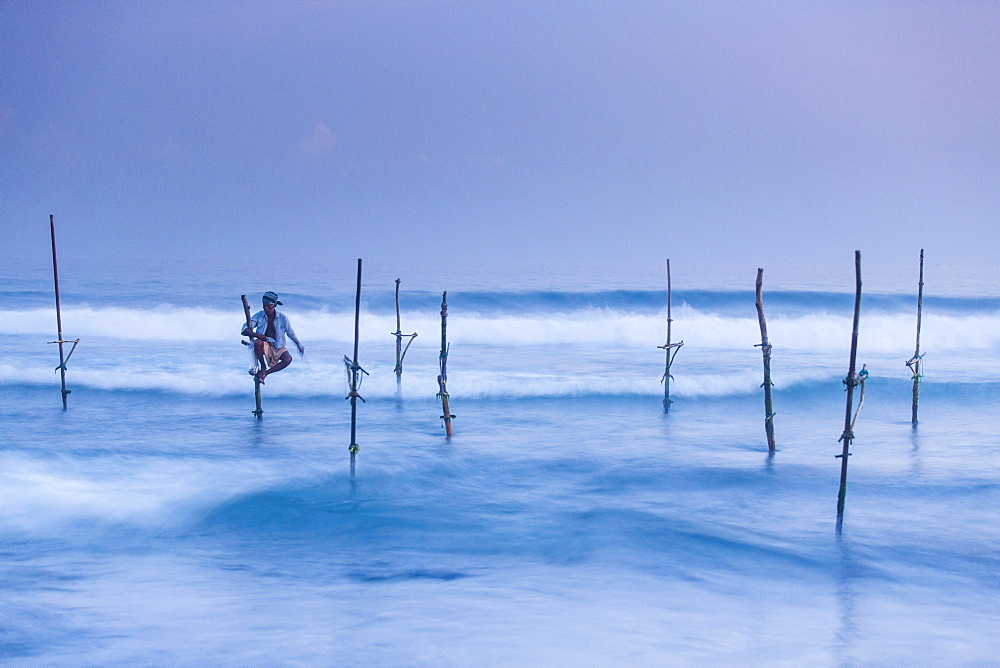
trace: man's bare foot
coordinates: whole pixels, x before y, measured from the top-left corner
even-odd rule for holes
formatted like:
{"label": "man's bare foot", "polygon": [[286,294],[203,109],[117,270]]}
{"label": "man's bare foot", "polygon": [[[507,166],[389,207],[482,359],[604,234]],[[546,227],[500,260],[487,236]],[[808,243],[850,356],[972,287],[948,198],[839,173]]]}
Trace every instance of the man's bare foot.
{"label": "man's bare foot", "polygon": [[259,371],[257,375],[257,379],[260,384],[265,384],[265,380],[267,373],[267,371],[263,369]]}

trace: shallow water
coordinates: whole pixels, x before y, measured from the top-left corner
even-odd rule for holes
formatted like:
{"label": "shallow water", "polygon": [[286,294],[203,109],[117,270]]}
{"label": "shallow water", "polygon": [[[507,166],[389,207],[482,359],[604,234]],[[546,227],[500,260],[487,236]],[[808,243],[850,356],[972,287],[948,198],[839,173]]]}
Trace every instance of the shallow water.
{"label": "shallow water", "polygon": [[[40,273],[10,299],[2,341],[17,352],[0,363],[0,550],[0,657],[13,664],[321,663],[379,665],[661,665],[665,664],[980,665],[1000,661],[1000,520],[999,380],[984,360],[1000,350],[996,297],[938,297],[927,305],[923,344],[928,350],[918,427],[909,424],[913,302],[901,294],[877,300],[863,312],[860,361],[872,370],[852,452],[843,533],[835,531],[847,351],[850,340],[850,300],[837,293],[766,295],[774,360],[777,453],[765,451],[756,315],[744,292],[703,290],[675,307],[674,338],[687,341],[676,360],[671,413],[662,410],[663,312],[655,290],[581,293],[524,289],[449,294],[449,381],[456,434],[445,439],[436,398],[439,294],[404,294],[404,331],[419,331],[396,394],[391,289],[370,289],[360,360],[369,372],[358,409],[358,461],[353,479],[348,462],[350,413],[341,358],[350,348],[350,284],[337,296],[297,296],[284,306],[307,346],[307,358],[267,380],[263,421],[255,421],[235,298],[190,310],[207,280],[150,284],[136,297],[99,275],[117,311],[64,296],[64,331],[84,339],[69,366],[70,409],[61,411],[44,281]],[[189,336],[174,336],[156,324],[166,310]]]}

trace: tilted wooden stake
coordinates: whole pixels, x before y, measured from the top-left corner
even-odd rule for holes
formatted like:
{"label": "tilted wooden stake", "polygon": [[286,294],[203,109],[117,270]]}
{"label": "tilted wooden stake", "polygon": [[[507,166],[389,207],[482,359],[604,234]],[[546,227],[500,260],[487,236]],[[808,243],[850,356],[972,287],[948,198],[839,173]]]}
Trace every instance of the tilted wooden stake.
{"label": "tilted wooden stake", "polygon": [[447,340],[447,291],[444,291],[442,301],[441,316],[442,320],[441,331],[440,374],[437,379],[439,386],[439,392],[437,396],[441,399],[442,407],[442,418],[444,422],[447,438],[453,436],[452,421],[456,416],[450,413],[449,400],[449,395],[446,388],[447,380],[447,362],[449,346]]}
{"label": "tilted wooden stake", "polygon": [[355,316],[353,360],[345,356],[344,360],[348,373],[350,385],[350,391],[345,399],[349,399],[351,403],[351,442],[349,446],[351,470],[351,475],[354,475],[356,455],[360,448],[356,441],[357,400],[365,401],[358,393],[362,379],[360,374],[368,374],[358,365],[360,303],[362,268],[362,259],[358,258]]}
{"label": "tilted wooden stake", "polygon": [[[50,215],[50,225],[52,258],[54,281],[55,300],[57,320],[57,341],[47,342],[58,344],[60,363],[56,370],[60,371],[61,381],[61,393],[63,409],[67,411],[67,395],[73,391],[66,389],[66,365],[80,339],[66,342],[63,338],[58,271],[57,265],[56,244],[54,225],[54,215]],[[72,342],[73,346],[68,355],[64,355],[64,343]]]}
{"label": "tilted wooden stake", "polygon": [[[261,398],[260,381],[256,372],[253,376],[255,393],[255,410],[252,412],[258,420],[262,419],[263,410],[262,409]],[[246,319],[246,328],[252,331],[253,327],[252,318],[249,305],[245,293],[241,297]],[[253,338],[250,338],[249,342],[244,341],[243,344],[248,345],[252,355],[257,359],[258,364],[265,364],[257,356],[255,349],[255,342]]]}
{"label": "tilted wooden stake", "polygon": [[671,343],[672,307],[672,294],[670,264],[670,260],[668,258],[666,262],[667,272],[667,324],[666,341],[665,345],[657,347],[665,350],[665,372],[661,380],[664,384],[664,395],[663,404],[665,412],[669,411],[669,407],[672,402],[670,398],[670,382],[673,377],[670,372],[673,360],[679,350],[684,344],[683,340],[677,343]]}
{"label": "tilted wooden stake", "polygon": [[756,306],[761,334],[761,344],[763,360],[763,380],[765,411],[765,429],[769,452],[775,452],[775,445],[773,419],[774,415],[772,403],[772,387],[770,366],[771,360],[771,346],[768,339],[762,297],[762,281],[763,269],[758,267],[756,281]]}
{"label": "tilted wooden stake", "polygon": [[[396,331],[391,334],[396,337],[396,363],[394,371],[396,375],[397,382],[397,386],[401,385],[402,363],[406,353],[410,345],[417,336],[416,332],[409,334],[402,334],[400,320],[400,301],[399,297],[400,291],[400,280],[398,277],[395,281],[395,301],[397,326]],[[405,337],[410,337],[404,349],[402,346],[402,339]]]}
{"label": "tilted wooden stake", "polygon": [[[837,457],[841,458],[841,471],[837,510],[837,527],[838,533],[842,527],[843,513],[845,504],[849,450],[851,444],[854,439],[853,426],[858,413],[855,413],[852,421],[853,396],[855,387],[861,384],[862,392],[861,396],[863,401],[863,385],[867,371],[863,370],[860,377],[856,373],[857,342],[858,336],[860,307],[862,290],[861,269],[861,251],[855,251],[856,289],[849,369],[847,376],[843,381],[847,392],[844,430],[839,440],[843,442],[843,451]],[[861,402],[857,410],[860,411]]]}
{"label": "tilted wooden stake", "polygon": [[924,250],[920,250],[920,264],[918,290],[917,321],[916,328],[916,342],[914,355],[905,363],[911,370],[913,375],[911,420],[912,424],[916,425],[918,421],[919,380],[922,376],[921,371],[923,353],[920,352],[920,337],[922,310],[922,296],[924,284],[923,278],[924,256]]}

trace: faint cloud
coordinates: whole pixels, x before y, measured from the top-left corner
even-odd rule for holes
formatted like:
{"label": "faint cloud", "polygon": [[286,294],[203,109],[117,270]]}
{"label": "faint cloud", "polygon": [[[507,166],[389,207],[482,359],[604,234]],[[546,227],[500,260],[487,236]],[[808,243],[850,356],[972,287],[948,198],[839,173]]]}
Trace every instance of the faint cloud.
{"label": "faint cloud", "polygon": [[317,122],[310,133],[300,140],[298,144],[299,149],[306,155],[314,157],[322,157],[331,152],[335,145],[336,141],[336,136],[328,126],[322,122]]}

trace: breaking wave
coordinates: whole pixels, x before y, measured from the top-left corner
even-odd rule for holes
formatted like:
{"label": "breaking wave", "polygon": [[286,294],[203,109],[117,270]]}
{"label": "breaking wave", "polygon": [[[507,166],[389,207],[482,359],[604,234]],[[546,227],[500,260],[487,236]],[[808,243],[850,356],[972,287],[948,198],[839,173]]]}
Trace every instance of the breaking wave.
{"label": "breaking wave", "polygon": [[[457,343],[506,346],[555,345],[588,345],[638,347],[661,344],[665,336],[665,314],[592,308],[562,313],[537,312],[485,314],[452,310],[448,321],[449,340]],[[101,338],[131,341],[194,342],[200,343],[238,340],[242,322],[234,313],[195,308],[166,307],[155,309],[76,307],[63,310],[63,325],[65,338]],[[673,310],[672,338],[714,349],[742,349],[760,340],[757,318],[723,315],[686,306]],[[799,315],[778,315],[768,319],[768,334],[773,345],[790,350],[831,350],[843,348],[850,339],[852,316],[821,311]],[[967,350],[990,351],[1000,349],[1000,312],[959,315],[925,314],[922,325],[922,342],[936,351]],[[912,314],[875,312],[862,315],[860,337],[865,348],[879,353],[912,348],[916,321]],[[352,342],[353,313],[317,310],[289,313],[297,333],[303,341]],[[54,338],[54,318],[51,309],[8,310],[0,336],[33,336]],[[396,327],[394,315],[363,312],[360,320],[363,341],[385,342]],[[404,332],[418,331],[423,337],[435,337],[440,330],[440,315],[420,313],[404,318]]]}

